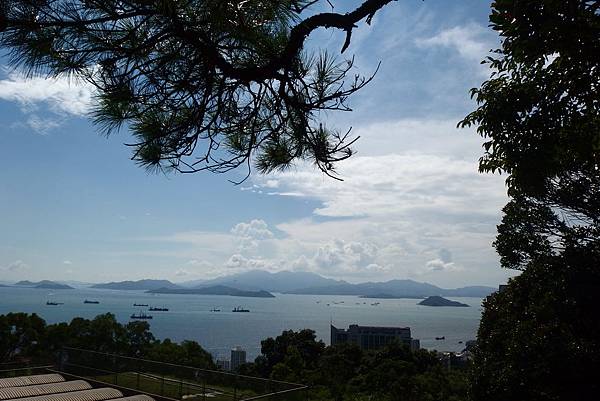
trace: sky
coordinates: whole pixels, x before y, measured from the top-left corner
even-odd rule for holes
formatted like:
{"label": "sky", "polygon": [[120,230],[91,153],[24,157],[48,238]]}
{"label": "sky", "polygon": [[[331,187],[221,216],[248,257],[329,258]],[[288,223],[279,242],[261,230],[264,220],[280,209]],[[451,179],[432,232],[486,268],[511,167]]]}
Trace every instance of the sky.
{"label": "sky", "polygon": [[[130,160],[127,129],[108,138],[100,135],[85,115],[93,101],[91,88],[63,78],[53,80],[37,77],[28,79],[8,67],[6,57],[0,59],[0,281],[53,279],[98,282],[159,277],[177,282],[209,278],[255,269],[308,271],[352,282],[411,279],[448,287],[503,284],[514,272],[502,269],[492,245],[503,205],[507,202],[505,176],[478,173],[477,162],[483,151],[475,129],[457,129],[457,122],[476,107],[468,89],[479,86],[489,75],[489,70],[479,62],[499,43],[497,35],[488,27],[489,1],[405,0],[392,2],[375,15],[371,25],[360,23],[344,56],[354,56],[356,71],[368,76],[382,62],[374,81],[350,99],[353,112],[322,115],[325,124],[360,135],[355,156],[337,165],[342,182],[329,178],[311,166],[299,164],[289,172],[266,175],[254,174],[240,186],[228,182],[244,176],[245,170],[228,174],[150,174]],[[339,54],[345,35],[329,29],[311,35],[305,47],[310,50],[328,49]],[[333,1],[337,12],[344,12],[360,3],[353,1]]]}

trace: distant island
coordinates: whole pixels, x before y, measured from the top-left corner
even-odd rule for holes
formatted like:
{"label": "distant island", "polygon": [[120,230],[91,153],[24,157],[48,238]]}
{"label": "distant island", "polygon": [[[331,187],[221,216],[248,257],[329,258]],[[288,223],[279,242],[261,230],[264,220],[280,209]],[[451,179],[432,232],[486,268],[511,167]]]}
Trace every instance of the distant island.
{"label": "distant island", "polygon": [[269,292],[263,290],[253,291],[240,290],[235,288],[218,285],[208,287],[187,289],[183,288],[162,288],[145,291],[149,293],[162,294],[183,294],[206,295],[222,295],[244,297],[267,298],[274,298],[275,296]]}
{"label": "distant island", "polygon": [[418,303],[418,305],[430,306],[439,307],[444,307],[448,306],[453,307],[469,307],[469,305],[455,301],[449,300],[439,296],[431,296]]}
{"label": "distant island", "polygon": [[379,294],[365,295],[360,295],[359,298],[363,298],[382,299],[402,299],[406,298],[411,299],[423,299],[424,297],[425,296],[409,295],[396,295],[384,293],[377,293]]}
{"label": "distant island", "polygon": [[56,290],[65,289],[72,289],[74,288],[68,285],[55,282],[54,281],[44,280],[37,282],[33,282],[26,280],[20,281],[14,284],[14,286],[27,287],[42,289],[52,289]]}
{"label": "distant island", "polygon": [[131,281],[126,281],[105,283],[92,285],[91,288],[101,289],[122,290],[147,290],[170,289],[181,288],[168,280],[163,280],[143,279],[145,280]]}

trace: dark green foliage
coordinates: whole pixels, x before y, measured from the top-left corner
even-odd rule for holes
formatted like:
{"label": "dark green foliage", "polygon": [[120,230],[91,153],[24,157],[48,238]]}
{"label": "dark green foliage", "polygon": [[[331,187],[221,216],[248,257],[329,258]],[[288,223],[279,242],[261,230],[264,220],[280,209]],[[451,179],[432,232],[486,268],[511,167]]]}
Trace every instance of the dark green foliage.
{"label": "dark green foliage", "polygon": [[255,362],[244,366],[242,372],[257,374],[275,379],[305,383],[311,386],[310,399],[317,400],[375,400],[380,401],[465,400],[467,390],[466,373],[461,370],[449,370],[442,365],[435,353],[423,350],[412,352],[403,344],[393,344],[376,351],[363,351],[356,345],[347,344],[325,347],[322,342],[316,342],[313,331],[303,330],[299,332],[285,331],[279,336],[262,341],[262,355],[257,358]]}
{"label": "dark green foliage", "polygon": [[71,75],[90,83],[96,90],[96,105],[92,114],[95,122],[107,135],[125,125],[135,137],[133,159],[151,169],[173,169],[184,172],[209,171],[222,172],[253,163],[260,172],[267,172],[288,167],[296,160],[308,160],[330,175],[336,162],[350,157],[352,141],[347,134],[326,128],[321,121],[325,111],[348,111],[347,98],[370,81],[353,73],[353,59],[340,61],[325,52],[315,56],[304,52],[304,42],[315,28],[332,28],[344,30],[347,35],[345,49],[358,22],[365,19],[369,24],[374,13],[393,0],[367,0],[354,11],[344,14],[310,12],[317,2],[306,0],[253,0],[240,2],[215,0],[136,0],[124,2],[115,0],[4,0],[0,9],[0,44],[9,50],[11,65],[24,68],[30,74]]}
{"label": "dark green foliage", "polygon": [[0,361],[16,361],[34,358],[51,362],[55,361],[63,346],[155,360],[163,362],[187,365],[202,368],[214,368],[211,355],[195,341],[184,341],[179,344],[167,339],[160,341],[155,339],[147,322],[131,322],[121,325],[112,314],[97,315],[94,319],[75,318],[69,323],[47,324],[35,314],[11,313],[6,315],[0,315]]}
{"label": "dark green foliage", "polygon": [[509,184],[512,190],[543,190],[547,180],[570,169],[598,162],[600,149],[600,125],[598,95],[600,79],[600,16],[598,9],[600,2],[585,0],[497,0],[492,4],[491,25],[500,35],[503,41],[501,49],[488,62],[498,72],[478,89],[473,89],[473,95],[481,106],[463,121],[463,125],[477,124],[479,133],[488,140],[484,145],[486,153],[481,160],[481,171],[504,171],[510,174]]}
{"label": "dark green foliage", "polygon": [[491,26],[498,31],[503,41],[501,49],[486,61],[497,71],[481,87],[471,92],[480,106],[460,123],[464,126],[476,125],[479,133],[486,139],[484,156],[480,159],[480,170],[488,172],[507,172],[509,193],[513,199],[504,209],[505,214],[495,246],[500,254],[503,266],[521,270],[540,257],[558,254],[565,248],[565,240],[583,245],[600,238],[600,106],[598,99],[600,84],[600,2],[587,0],[544,0],[540,1],[498,0],[492,4]]}
{"label": "dark green foliage", "polygon": [[600,320],[596,318],[598,314],[600,287],[600,248],[596,245],[585,247],[568,247],[561,256],[538,261],[530,266],[518,277],[513,279],[504,290],[487,298],[478,335],[478,342],[472,374],[472,393],[474,401],[575,400],[597,400],[600,389],[598,374],[600,370]]}
{"label": "dark green foliage", "polygon": [[314,330],[305,329],[298,332],[290,330],[282,332],[282,334],[274,339],[269,338],[261,342],[261,352],[266,360],[263,369],[265,368],[264,375],[273,371],[277,365],[282,364],[291,369],[290,373],[300,377],[301,371],[306,369],[310,370],[316,368],[320,357],[325,349],[325,344],[321,341],[316,341],[316,336]]}
{"label": "dark green foliage", "polygon": [[506,205],[495,245],[503,267],[522,270],[522,275],[512,280],[504,291],[494,294],[487,299],[478,335],[478,346],[473,367],[472,394],[474,400],[590,400],[598,398],[599,339],[600,327],[596,318],[600,291],[600,114],[600,0],[498,0],[492,3],[491,26],[501,34],[502,46],[488,61],[496,71],[490,79],[471,92],[480,106],[460,124],[475,125],[485,140],[485,154],[480,161],[480,171],[509,173],[507,181],[511,201]]}
{"label": "dark green foliage", "polygon": [[43,348],[41,342],[44,339],[45,321],[35,314],[30,315],[23,313],[10,313],[6,315],[0,315],[0,362],[12,360],[15,356],[21,353],[25,354],[29,357],[39,357],[43,352]]}

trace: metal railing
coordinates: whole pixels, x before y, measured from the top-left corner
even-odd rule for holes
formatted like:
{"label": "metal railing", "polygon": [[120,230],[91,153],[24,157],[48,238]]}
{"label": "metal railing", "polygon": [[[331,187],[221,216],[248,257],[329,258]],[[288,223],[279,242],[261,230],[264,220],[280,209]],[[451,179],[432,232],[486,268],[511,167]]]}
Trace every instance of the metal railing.
{"label": "metal railing", "polygon": [[64,347],[60,353],[56,370],[70,375],[143,393],[159,396],[163,399],[172,400],[205,401],[252,401],[256,400],[275,401],[304,401],[308,399],[308,389],[305,385],[237,374],[228,372],[204,369],[181,365],[74,348]]}

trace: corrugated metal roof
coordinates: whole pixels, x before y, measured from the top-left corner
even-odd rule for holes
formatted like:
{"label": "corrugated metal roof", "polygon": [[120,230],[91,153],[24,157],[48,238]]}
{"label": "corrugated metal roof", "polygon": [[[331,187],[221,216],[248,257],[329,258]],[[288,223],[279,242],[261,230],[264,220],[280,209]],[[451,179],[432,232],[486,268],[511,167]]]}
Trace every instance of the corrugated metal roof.
{"label": "corrugated metal roof", "polygon": [[151,397],[147,395],[139,394],[137,395],[132,396],[110,400],[112,401],[156,401]]}
{"label": "corrugated metal roof", "polygon": [[[67,393],[53,394],[43,395],[18,399],[18,401],[100,401],[118,398],[122,398],[123,394],[119,391],[113,388],[99,388],[80,391],[75,391]],[[138,400],[142,401],[146,400]]]}
{"label": "corrugated metal roof", "polygon": [[0,389],[0,400],[14,399],[48,394],[63,393],[81,390],[91,389],[92,387],[88,382],[81,380],[76,380],[72,381],[47,384],[42,384],[17,387],[9,387]]}
{"label": "corrugated metal roof", "polygon": [[61,382],[65,381],[64,377],[58,374],[39,374],[41,375],[21,376],[8,378],[4,378],[0,379],[0,388],[27,386],[31,385],[52,383]]}

